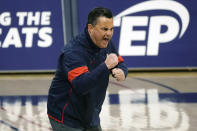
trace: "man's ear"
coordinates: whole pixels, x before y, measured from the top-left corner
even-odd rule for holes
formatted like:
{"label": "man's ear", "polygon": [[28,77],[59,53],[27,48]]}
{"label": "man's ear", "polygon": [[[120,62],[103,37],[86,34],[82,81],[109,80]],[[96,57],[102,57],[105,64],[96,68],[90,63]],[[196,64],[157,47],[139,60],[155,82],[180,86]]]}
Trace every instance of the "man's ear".
{"label": "man's ear", "polygon": [[88,24],[88,32],[91,33],[93,29],[93,28],[92,24]]}

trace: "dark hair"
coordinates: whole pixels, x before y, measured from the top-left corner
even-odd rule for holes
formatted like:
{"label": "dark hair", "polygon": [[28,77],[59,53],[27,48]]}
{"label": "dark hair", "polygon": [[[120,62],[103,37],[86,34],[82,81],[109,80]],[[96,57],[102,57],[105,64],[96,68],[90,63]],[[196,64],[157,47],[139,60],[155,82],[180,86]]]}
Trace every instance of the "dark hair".
{"label": "dark hair", "polygon": [[91,11],[90,12],[88,15],[87,26],[89,24],[93,24],[91,25],[95,26],[97,22],[97,18],[103,16],[108,18],[112,18],[113,16],[113,15],[110,9],[105,8],[101,7],[96,7],[98,8],[95,8]]}

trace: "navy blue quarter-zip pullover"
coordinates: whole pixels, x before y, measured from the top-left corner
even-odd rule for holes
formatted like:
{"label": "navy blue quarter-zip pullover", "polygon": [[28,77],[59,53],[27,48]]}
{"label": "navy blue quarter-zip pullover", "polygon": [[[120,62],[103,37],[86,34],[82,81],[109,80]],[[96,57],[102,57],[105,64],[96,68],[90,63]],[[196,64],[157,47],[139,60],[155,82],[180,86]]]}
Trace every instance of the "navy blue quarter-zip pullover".
{"label": "navy blue quarter-zip pullover", "polygon": [[118,57],[119,62],[116,68],[121,68],[124,72],[125,76],[127,76],[128,71],[127,67],[124,63],[123,57],[119,56],[111,40],[106,48],[98,48],[92,41],[90,37],[86,28],[84,32],[78,35],[65,46],[59,58],[58,63],[57,69],[49,90],[48,101],[47,105],[48,111],[48,116],[56,121],[74,128],[87,128],[96,126],[100,125],[100,121],[99,114],[101,110],[102,105],[104,101],[109,80],[109,76],[111,72],[107,67],[104,61],[105,61],[107,54],[116,53]]}

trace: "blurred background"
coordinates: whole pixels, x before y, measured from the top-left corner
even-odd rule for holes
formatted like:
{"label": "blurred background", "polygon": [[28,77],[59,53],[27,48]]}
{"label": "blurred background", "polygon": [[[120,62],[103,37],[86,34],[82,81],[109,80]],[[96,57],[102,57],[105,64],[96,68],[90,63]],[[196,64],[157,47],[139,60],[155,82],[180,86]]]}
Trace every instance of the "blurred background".
{"label": "blurred background", "polygon": [[101,115],[101,123],[104,131],[117,131],[121,130],[128,131],[193,131],[196,129],[197,115],[196,111],[197,105],[197,40],[196,36],[197,30],[197,10],[195,6],[197,2],[193,0],[186,1],[174,0],[126,0],[122,1],[118,0],[82,0],[84,1],[76,0],[20,0],[16,1],[8,0],[0,0],[0,131],[41,131],[52,130],[48,121],[46,113],[46,106],[48,90],[57,65],[57,60],[63,46],[70,40],[79,33],[84,31],[86,24],[88,13],[94,8],[100,6],[108,8],[112,10],[114,17],[114,31],[113,40],[119,53],[124,59],[129,69],[129,74],[127,80],[121,83],[117,82],[111,77],[107,94]]}

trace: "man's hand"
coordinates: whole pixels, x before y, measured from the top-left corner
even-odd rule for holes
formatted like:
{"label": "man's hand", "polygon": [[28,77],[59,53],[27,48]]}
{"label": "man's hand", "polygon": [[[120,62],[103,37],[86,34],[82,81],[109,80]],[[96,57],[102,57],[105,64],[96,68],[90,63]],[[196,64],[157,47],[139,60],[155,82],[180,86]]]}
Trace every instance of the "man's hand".
{"label": "man's hand", "polygon": [[122,69],[118,68],[114,68],[113,70],[112,68],[112,73],[118,82],[119,81],[124,81],[125,79],[125,75]]}
{"label": "man's hand", "polygon": [[116,54],[114,53],[112,53],[106,56],[108,57],[106,58],[105,63],[108,69],[111,69],[115,67],[118,63],[118,58]]}

